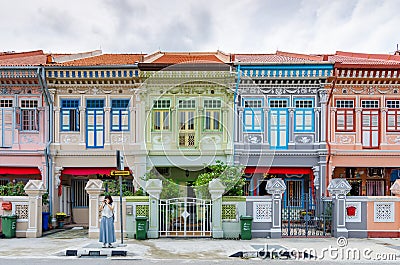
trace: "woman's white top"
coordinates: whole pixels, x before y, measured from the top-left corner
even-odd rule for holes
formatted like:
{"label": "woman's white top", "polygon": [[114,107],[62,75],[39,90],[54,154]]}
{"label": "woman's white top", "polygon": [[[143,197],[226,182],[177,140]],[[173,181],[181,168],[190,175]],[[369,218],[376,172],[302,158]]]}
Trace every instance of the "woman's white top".
{"label": "woman's white top", "polygon": [[[114,213],[113,212],[108,205],[105,205],[102,211],[102,214],[100,215],[107,217],[107,218],[111,218],[112,217]],[[112,204],[111,206],[113,206]]]}

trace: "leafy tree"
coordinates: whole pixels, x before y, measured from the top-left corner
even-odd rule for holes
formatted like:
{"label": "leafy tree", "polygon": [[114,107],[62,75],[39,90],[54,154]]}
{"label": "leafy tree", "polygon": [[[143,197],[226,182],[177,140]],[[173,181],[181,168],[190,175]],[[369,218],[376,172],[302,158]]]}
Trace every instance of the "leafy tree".
{"label": "leafy tree", "polygon": [[[119,196],[120,194],[120,189],[119,180],[112,180],[108,179],[103,181],[103,185],[106,190],[103,195]],[[122,186],[122,195],[125,196],[132,196],[133,194],[133,192],[128,189],[126,184],[123,183]]]}
{"label": "leafy tree", "polygon": [[199,175],[194,184],[197,197],[202,198],[211,198],[208,189],[208,183],[213,179],[219,178],[224,186],[226,187],[225,195],[230,196],[243,196],[243,188],[245,181],[243,175],[244,166],[232,166],[224,164],[223,162],[218,160],[215,165],[211,165],[206,168],[206,172]]}
{"label": "leafy tree", "polygon": [[153,169],[146,173],[142,179],[146,181],[150,179],[161,179],[162,181],[162,191],[160,195],[161,200],[162,199],[168,199],[180,197],[180,185],[177,183],[171,178],[167,178],[158,173],[153,167]]}

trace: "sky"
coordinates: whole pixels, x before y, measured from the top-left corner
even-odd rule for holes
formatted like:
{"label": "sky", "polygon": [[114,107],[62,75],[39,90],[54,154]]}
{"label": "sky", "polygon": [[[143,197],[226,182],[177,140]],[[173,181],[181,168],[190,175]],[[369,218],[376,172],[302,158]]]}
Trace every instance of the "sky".
{"label": "sky", "polygon": [[151,53],[157,51],[213,51],[220,50],[227,53],[273,53],[280,51],[314,54],[342,51],[372,53],[393,54],[396,50],[396,45],[400,43],[400,35],[399,31],[400,19],[399,11],[400,3],[396,0],[67,0],[16,0],[10,1],[0,0],[0,51],[22,51],[39,50],[56,53],[70,53],[90,51],[100,49],[105,53]]}

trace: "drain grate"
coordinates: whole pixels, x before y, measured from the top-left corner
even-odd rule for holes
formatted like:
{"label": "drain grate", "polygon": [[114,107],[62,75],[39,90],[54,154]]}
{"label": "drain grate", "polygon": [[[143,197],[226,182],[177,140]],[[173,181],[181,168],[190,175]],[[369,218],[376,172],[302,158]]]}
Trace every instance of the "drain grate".
{"label": "drain grate", "polygon": [[127,251],[119,250],[114,250],[111,252],[111,256],[127,256]]}
{"label": "drain grate", "polygon": [[66,250],[66,256],[77,256],[77,252],[79,251],[75,250]]}

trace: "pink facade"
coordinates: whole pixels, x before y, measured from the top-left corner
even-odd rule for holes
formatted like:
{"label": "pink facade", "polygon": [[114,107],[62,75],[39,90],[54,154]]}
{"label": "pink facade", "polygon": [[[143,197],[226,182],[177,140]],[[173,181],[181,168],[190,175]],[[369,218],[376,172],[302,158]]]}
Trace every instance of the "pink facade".
{"label": "pink facade", "polygon": [[49,140],[48,123],[49,121],[47,104],[43,95],[44,88],[40,79],[42,67],[38,65],[46,63],[46,56],[41,50],[36,52],[18,53],[10,53],[0,54],[0,63],[1,67],[0,76],[0,156],[0,184],[5,184],[10,181],[21,181],[26,182],[30,179],[38,179],[43,180],[46,184],[46,174],[48,162],[46,160],[46,148]]}
{"label": "pink facade", "polygon": [[346,178],[352,186],[351,195],[356,196],[378,196],[391,195],[390,187],[400,174],[400,101],[399,97],[400,89],[399,79],[400,75],[400,56],[389,56],[385,59],[372,55],[339,53],[329,59],[335,63],[335,75],[332,79],[332,89],[329,98],[329,106],[327,130],[328,152],[328,181],[333,178]]}

